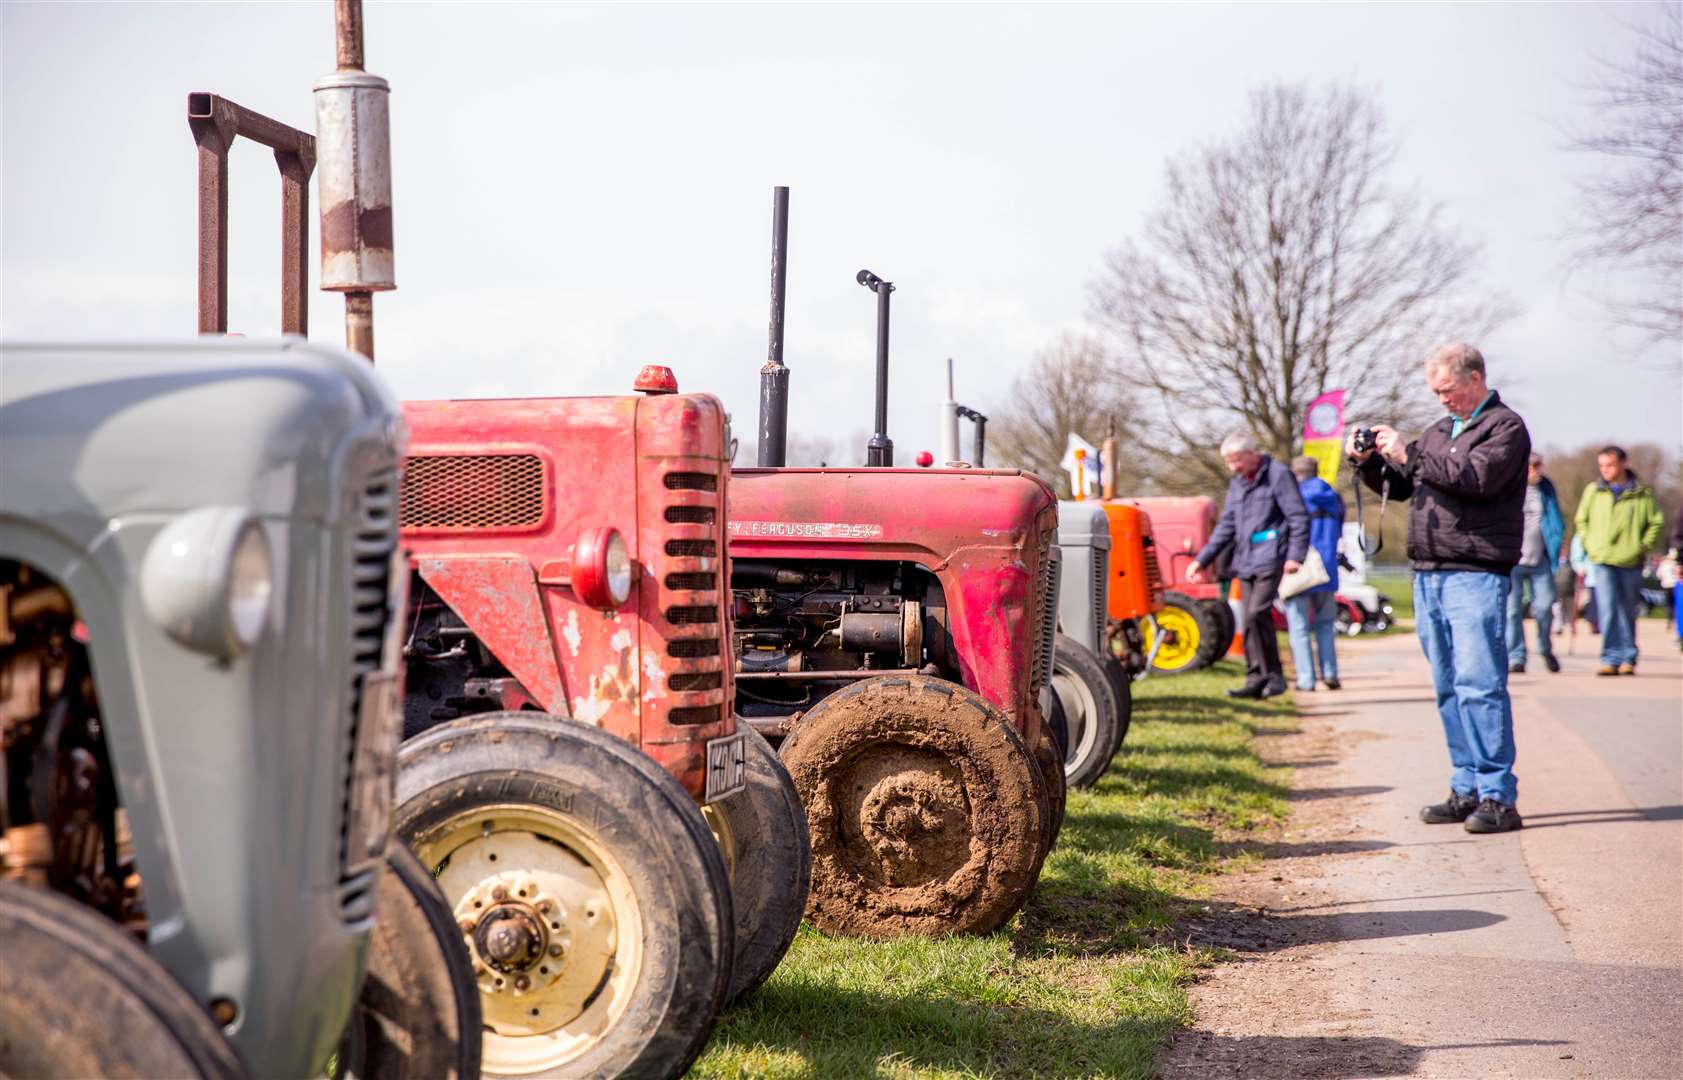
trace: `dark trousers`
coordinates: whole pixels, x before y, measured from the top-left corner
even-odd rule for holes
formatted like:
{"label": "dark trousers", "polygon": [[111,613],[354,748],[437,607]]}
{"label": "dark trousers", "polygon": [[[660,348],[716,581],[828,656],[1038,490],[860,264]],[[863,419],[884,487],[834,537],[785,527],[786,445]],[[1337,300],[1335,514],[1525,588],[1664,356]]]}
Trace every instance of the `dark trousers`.
{"label": "dark trousers", "polygon": [[1243,638],[1246,663],[1246,685],[1259,687],[1275,680],[1284,680],[1272,608],[1281,581],[1282,571],[1276,570],[1253,578],[1241,578],[1241,598],[1243,606]]}

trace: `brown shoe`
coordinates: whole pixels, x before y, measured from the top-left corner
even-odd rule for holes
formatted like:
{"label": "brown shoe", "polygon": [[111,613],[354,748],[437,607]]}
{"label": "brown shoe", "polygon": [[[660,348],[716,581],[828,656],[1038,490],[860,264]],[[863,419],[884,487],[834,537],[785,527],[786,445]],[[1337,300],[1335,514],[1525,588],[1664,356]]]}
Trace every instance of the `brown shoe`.
{"label": "brown shoe", "polygon": [[1599,676],[1615,676],[1619,674],[1619,668],[1610,664],[1603,664],[1597,670],[1596,674]]}
{"label": "brown shoe", "polygon": [[1619,665],[1618,670],[1618,674],[1625,675],[1634,675],[1636,666],[1632,663],[1624,663]]}

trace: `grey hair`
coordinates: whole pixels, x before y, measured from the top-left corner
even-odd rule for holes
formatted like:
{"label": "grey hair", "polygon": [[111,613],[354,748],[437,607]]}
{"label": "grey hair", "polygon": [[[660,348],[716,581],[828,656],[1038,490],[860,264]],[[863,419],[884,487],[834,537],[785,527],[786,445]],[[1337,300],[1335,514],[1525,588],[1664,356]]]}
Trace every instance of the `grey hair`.
{"label": "grey hair", "polygon": [[1319,463],[1317,459],[1308,455],[1302,455],[1292,459],[1290,469],[1297,478],[1306,480],[1317,475],[1319,471]]}
{"label": "grey hair", "polygon": [[1220,445],[1220,454],[1224,456],[1245,451],[1258,452],[1258,445],[1253,435],[1241,432],[1236,432],[1225,437]]}
{"label": "grey hair", "polygon": [[1480,351],[1468,343],[1458,342],[1441,346],[1434,350],[1427,359],[1426,370],[1428,376],[1435,372],[1446,371],[1452,374],[1457,382],[1465,382],[1474,372],[1483,377],[1486,373],[1485,361]]}

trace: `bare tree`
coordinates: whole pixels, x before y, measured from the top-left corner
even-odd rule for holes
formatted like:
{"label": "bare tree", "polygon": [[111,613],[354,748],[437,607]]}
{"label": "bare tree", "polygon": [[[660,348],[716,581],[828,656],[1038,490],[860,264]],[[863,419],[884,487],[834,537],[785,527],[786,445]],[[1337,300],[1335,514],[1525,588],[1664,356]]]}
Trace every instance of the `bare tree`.
{"label": "bare tree", "polygon": [[[1118,426],[1118,441],[1128,445],[1132,440],[1134,403],[1128,387],[1115,376],[1115,367],[1095,340],[1067,335],[1038,354],[1029,372],[1014,379],[1004,405],[993,408],[988,428],[988,464],[1023,468],[1043,476],[1062,494],[1069,494],[1069,479],[1060,466],[1071,432],[1098,446],[1114,421]],[[1120,454],[1119,489],[1134,490],[1145,471],[1136,454]]]}
{"label": "bare tree", "polygon": [[1470,281],[1479,245],[1443,225],[1439,208],[1385,182],[1396,153],[1379,108],[1369,97],[1349,89],[1277,85],[1252,93],[1248,126],[1234,138],[1192,150],[1168,162],[1164,199],[1148,217],[1140,234],[1113,251],[1089,291],[1093,317],[1106,332],[1123,376],[1150,389],[1152,408],[1140,418],[1154,444],[1172,448],[1214,484],[1226,477],[1214,448],[1224,434],[1243,429],[1279,458],[1294,452],[1307,405],[1325,389],[1343,387],[1356,417],[1405,424],[1424,418],[1421,365],[1431,346],[1452,338],[1476,340],[1506,318],[1505,305]]}
{"label": "bare tree", "polygon": [[1604,79],[1591,90],[1596,116],[1594,129],[1573,139],[1571,148],[1599,156],[1606,167],[1579,180],[1583,232],[1575,254],[1628,274],[1634,288],[1611,297],[1610,308],[1616,322],[1644,334],[1650,343],[1683,340],[1683,6],[1662,4],[1658,24],[1638,29],[1635,61],[1604,62]]}

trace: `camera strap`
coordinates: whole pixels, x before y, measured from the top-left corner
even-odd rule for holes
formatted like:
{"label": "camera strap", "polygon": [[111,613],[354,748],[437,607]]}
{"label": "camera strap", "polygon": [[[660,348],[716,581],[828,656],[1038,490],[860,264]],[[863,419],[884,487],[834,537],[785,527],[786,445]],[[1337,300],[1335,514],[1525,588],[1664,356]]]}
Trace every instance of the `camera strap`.
{"label": "camera strap", "polygon": [[1358,524],[1358,545],[1365,556],[1372,557],[1383,549],[1383,536],[1382,532],[1383,516],[1388,503],[1390,479],[1382,470],[1381,489],[1381,500],[1375,534],[1378,540],[1370,545],[1363,509],[1363,491],[1364,485],[1359,474],[1359,466],[1351,461],[1352,468],[1351,473]]}

